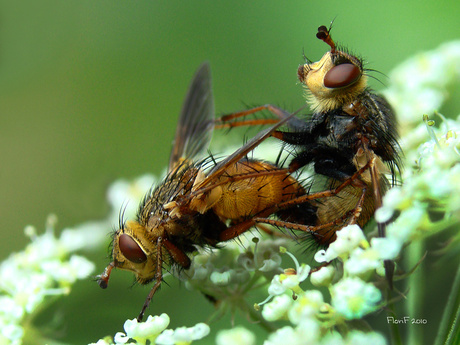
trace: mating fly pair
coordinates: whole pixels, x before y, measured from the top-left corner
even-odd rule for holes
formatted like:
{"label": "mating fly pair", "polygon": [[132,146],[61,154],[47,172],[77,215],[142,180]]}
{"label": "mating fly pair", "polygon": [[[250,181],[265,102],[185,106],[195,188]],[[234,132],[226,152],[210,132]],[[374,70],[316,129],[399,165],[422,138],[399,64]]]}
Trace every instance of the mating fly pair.
{"label": "mating fly pair", "polygon": [[[220,242],[232,239],[248,230],[259,222],[270,222],[269,216],[276,213],[281,220],[287,215],[311,212],[310,206],[301,200],[290,213],[285,211],[292,206],[290,202],[306,194],[305,190],[287,170],[262,160],[248,159],[246,155],[267,138],[279,127],[293,116],[281,111],[278,116],[284,118],[272,127],[260,133],[231,155],[216,163],[213,157],[197,159],[208,147],[214,126],[214,108],[211,86],[210,68],[208,64],[203,64],[193,79],[181,113],[170,158],[168,173],[161,183],[148,192],[141,204],[135,221],[120,221],[120,228],[113,233],[112,246],[112,261],[98,278],[98,283],[102,288],[106,288],[113,268],[117,268],[132,271],[140,284],[154,283],[138,318],[140,321],[153,296],[162,283],[164,265],[187,269],[192,262],[188,255],[195,251],[197,246],[214,247]],[[307,210],[301,207],[306,204]]]}
{"label": "mating fly pair", "polygon": [[[198,71],[189,89],[178,124],[167,177],[148,193],[141,204],[136,221],[122,221],[119,229],[113,235],[112,260],[98,280],[100,286],[106,289],[112,269],[116,268],[133,271],[139,284],[155,282],[137,319],[141,320],[153,296],[161,284],[164,265],[188,268],[191,262],[188,255],[196,250],[196,246],[216,246],[219,242],[233,239],[258,224],[264,223],[306,233],[320,245],[329,245],[335,238],[335,232],[345,225],[356,223],[364,227],[380,204],[382,196],[388,184],[385,174],[388,170],[393,176],[398,166],[398,145],[396,140],[394,115],[386,101],[367,89],[366,77],[361,60],[341,50],[337,49],[325,27],[320,27],[317,36],[330,45],[331,49],[319,62],[305,64],[298,69],[299,78],[306,86],[314,113],[310,119],[303,121],[276,107],[268,105],[226,116],[215,123],[209,66],[205,63]],[[199,160],[199,156],[208,147],[213,127],[230,127],[261,122],[260,120],[241,121],[237,119],[263,109],[269,109],[278,118],[262,122],[276,124],[261,132],[234,153],[217,163],[211,157]],[[271,135],[294,147],[294,155],[287,168],[259,160],[248,159],[246,155]],[[320,192],[310,193],[290,174],[312,163],[314,167],[316,185],[321,179],[326,183],[317,188]],[[391,263],[386,263],[388,275],[392,273]],[[290,127],[290,131],[277,130],[283,125]],[[379,224],[380,235],[384,236],[384,226]]]}
{"label": "mating fly pair", "polygon": [[[393,184],[400,167],[400,151],[397,140],[395,115],[390,106],[384,98],[373,93],[367,84],[367,77],[362,60],[336,46],[330,35],[330,31],[324,25],[318,28],[317,37],[329,45],[331,49],[317,62],[309,62],[299,67],[297,73],[300,81],[306,88],[307,100],[313,112],[309,120],[291,119],[286,124],[290,127],[289,131],[274,130],[271,134],[292,148],[294,157],[289,164],[288,171],[292,173],[308,165],[312,165],[314,169],[313,188],[317,190],[325,190],[324,195],[330,193],[332,197],[306,202],[316,211],[302,218],[292,215],[291,220],[297,224],[295,228],[307,231],[312,239],[320,245],[326,246],[335,240],[337,230],[348,224],[357,224],[363,227],[372,217],[376,209],[381,206],[382,197],[390,183],[385,175],[390,174]],[[245,125],[269,123],[276,123],[277,119],[260,119],[240,120],[241,118],[262,110],[269,110],[280,119],[285,119],[285,112],[273,105],[266,105],[225,116],[217,121],[217,127],[228,128]],[[391,288],[394,264],[386,260],[385,265],[386,275]],[[385,224],[378,224],[379,237],[385,236]],[[289,224],[273,220],[273,224],[289,229]],[[304,196],[290,202],[297,202]]]}

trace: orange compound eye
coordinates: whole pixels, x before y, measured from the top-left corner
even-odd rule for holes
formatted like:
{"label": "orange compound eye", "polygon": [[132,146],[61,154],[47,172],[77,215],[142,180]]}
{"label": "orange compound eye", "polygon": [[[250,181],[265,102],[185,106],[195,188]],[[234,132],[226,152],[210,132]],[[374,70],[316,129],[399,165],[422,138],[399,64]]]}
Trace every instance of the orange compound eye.
{"label": "orange compound eye", "polygon": [[131,236],[125,234],[121,234],[119,238],[119,247],[124,256],[130,261],[134,263],[141,263],[147,261],[147,256],[139,246],[132,238]]}
{"label": "orange compound eye", "polygon": [[324,85],[328,88],[339,88],[351,85],[359,79],[361,75],[361,71],[356,65],[349,63],[344,63],[339,65],[335,66],[327,72],[324,78]]}

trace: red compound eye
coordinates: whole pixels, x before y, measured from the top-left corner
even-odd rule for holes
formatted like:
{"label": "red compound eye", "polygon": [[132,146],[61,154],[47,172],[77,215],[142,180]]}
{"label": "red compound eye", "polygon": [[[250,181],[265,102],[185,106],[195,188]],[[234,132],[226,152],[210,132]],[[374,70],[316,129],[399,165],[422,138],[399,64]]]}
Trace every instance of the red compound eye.
{"label": "red compound eye", "polygon": [[355,65],[349,63],[345,63],[336,66],[327,72],[324,78],[324,85],[328,88],[338,88],[348,86],[352,84],[358,80],[361,76],[361,72],[359,68]]}
{"label": "red compound eye", "polygon": [[119,247],[124,256],[130,261],[134,263],[141,263],[147,261],[147,256],[139,246],[132,238],[131,236],[125,234],[121,234],[119,238]]}

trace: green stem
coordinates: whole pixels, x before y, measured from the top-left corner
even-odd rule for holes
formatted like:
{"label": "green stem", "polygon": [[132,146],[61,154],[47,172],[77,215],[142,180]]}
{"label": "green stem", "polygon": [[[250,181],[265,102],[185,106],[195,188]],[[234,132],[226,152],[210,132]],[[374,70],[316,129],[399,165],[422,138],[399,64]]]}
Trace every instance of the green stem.
{"label": "green stem", "polygon": [[[394,345],[403,345],[402,339],[398,323],[394,322],[388,322],[390,330],[391,344]],[[390,302],[393,300],[391,290],[388,289],[387,297],[387,301],[389,301],[387,307],[388,309],[387,316],[397,318],[396,315],[394,304],[394,302]]]}
{"label": "green stem", "polygon": [[[424,293],[424,263],[422,262],[419,267],[419,269],[409,276],[408,283],[407,306],[407,315],[411,318],[417,318],[421,317],[421,306],[423,305]],[[424,251],[424,245],[423,241],[414,241],[408,248],[406,259],[409,268],[413,267],[418,264],[419,260],[422,256]],[[423,343],[423,329],[416,327],[408,327],[407,345],[418,345]]]}
{"label": "green stem", "polygon": [[266,280],[261,284],[267,284],[268,282],[266,278],[262,275],[261,275],[259,271],[256,270],[251,278],[251,279],[246,285],[244,289],[245,289],[245,291],[253,290],[254,288],[254,286],[262,277]]}
{"label": "green stem", "polygon": [[447,302],[440,325],[435,341],[435,345],[454,345],[460,343],[460,329],[459,325],[460,321],[460,265],[457,270],[454,282],[450,293]]}

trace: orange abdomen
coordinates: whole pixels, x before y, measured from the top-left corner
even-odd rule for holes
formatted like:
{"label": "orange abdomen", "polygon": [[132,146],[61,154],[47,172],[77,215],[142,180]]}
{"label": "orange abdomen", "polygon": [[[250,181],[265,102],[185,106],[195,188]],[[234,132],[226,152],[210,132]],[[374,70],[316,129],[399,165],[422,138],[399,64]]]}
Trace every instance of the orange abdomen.
{"label": "orange abdomen", "polygon": [[[236,163],[228,168],[226,172],[218,179],[218,183],[228,181],[228,183],[222,184],[222,195],[218,202],[212,207],[216,214],[223,219],[228,219],[238,221],[253,216],[267,208],[287,200],[290,200],[300,195],[306,194],[304,188],[292,177],[286,172],[278,174],[284,170],[266,162],[245,160]],[[231,177],[247,174],[254,174],[255,172],[256,176],[233,181]],[[257,176],[258,173],[264,173],[259,176]]]}

